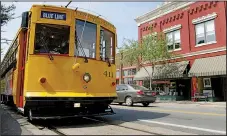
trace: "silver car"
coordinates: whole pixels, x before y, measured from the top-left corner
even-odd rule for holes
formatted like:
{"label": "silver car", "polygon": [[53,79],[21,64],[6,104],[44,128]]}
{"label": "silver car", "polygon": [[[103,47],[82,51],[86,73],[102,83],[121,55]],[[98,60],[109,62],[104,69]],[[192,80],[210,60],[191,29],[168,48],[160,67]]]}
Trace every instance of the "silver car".
{"label": "silver car", "polygon": [[142,86],[137,85],[121,84],[116,86],[117,95],[118,95],[117,99],[114,100],[115,103],[119,103],[121,105],[122,103],[126,103],[126,105],[131,106],[135,103],[142,103],[144,107],[148,106],[151,103],[155,102],[156,98],[156,97],[152,95],[152,91]]}

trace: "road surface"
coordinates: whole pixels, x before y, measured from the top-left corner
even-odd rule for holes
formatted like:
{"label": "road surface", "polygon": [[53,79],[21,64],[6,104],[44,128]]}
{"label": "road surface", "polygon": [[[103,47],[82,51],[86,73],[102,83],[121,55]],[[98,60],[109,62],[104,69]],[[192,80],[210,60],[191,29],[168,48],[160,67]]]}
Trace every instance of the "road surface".
{"label": "road surface", "polygon": [[108,119],[113,120],[123,120],[128,122],[132,122],[147,125],[151,127],[157,127],[157,126],[170,129],[172,130],[176,130],[189,133],[198,134],[226,134],[226,108],[222,107],[215,107],[203,105],[187,104],[164,103],[154,103],[147,107],[143,107],[139,105],[134,105],[136,106],[131,107],[116,105],[111,105],[117,113],[116,115],[108,118]]}
{"label": "road surface", "polygon": [[[58,133],[44,126],[50,125],[55,128],[57,131],[66,135],[159,135],[213,135],[226,135],[226,111],[225,107],[213,107],[190,104],[163,103],[154,103],[147,107],[142,107],[142,105],[135,105],[132,107],[116,105],[110,105],[116,113],[115,115],[101,117],[89,118],[78,118],[62,120],[56,120],[38,123],[39,124],[34,124],[26,123],[27,121],[25,117],[20,117],[14,113],[10,112],[13,117],[19,122],[19,124],[35,135],[54,135]],[[18,129],[18,124],[14,122],[15,123]],[[19,130],[16,132],[20,132],[20,128]]]}

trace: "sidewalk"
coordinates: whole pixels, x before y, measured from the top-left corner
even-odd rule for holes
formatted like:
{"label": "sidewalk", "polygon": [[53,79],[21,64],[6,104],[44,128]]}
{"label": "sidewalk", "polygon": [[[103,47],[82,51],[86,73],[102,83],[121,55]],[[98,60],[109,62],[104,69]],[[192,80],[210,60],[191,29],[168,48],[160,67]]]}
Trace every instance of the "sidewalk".
{"label": "sidewalk", "polygon": [[22,130],[21,129],[20,124],[13,118],[12,118],[10,114],[5,111],[2,107],[1,105],[0,107],[1,123],[1,135],[21,135]]}
{"label": "sidewalk", "polygon": [[208,106],[215,107],[226,108],[226,102],[200,102],[186,101],[170,101],[166,102],[168,101],[162,101],[164,102],[160,101],[156,103],[165,103],[180,104],[193,104],[201,106]]}
{"label": "sidewalk", "polygon": [[226,108],[226,102],[195,102],[203,106],[207,106],[220,107]]}
{"label": "sidewalk", "polygon": [[1,119],[0,117],[1,129],[1,135],[32,135],[32,134],[28,132],[25,128],[18,123],[17,119],[19,119],[19,115],[18,117],[13,117],[4,109],[3,108],[1,104],[0,107],[0,111]]}

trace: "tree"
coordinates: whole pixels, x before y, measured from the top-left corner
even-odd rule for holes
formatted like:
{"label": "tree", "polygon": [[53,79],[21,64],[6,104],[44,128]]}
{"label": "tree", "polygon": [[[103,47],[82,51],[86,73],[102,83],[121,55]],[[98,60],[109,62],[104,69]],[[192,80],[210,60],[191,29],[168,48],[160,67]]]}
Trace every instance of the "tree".
{"label": "tree", "polygon": [[[1,4],[1,15],[0,13],[1,21],[1,26],[3,26],[7,24],[10,20],[12,20],[15,13],[14,12],[15,8],[16,8],[14,4],[7,6],[3,4]],[[6,38],[2,39],[1,37],[1,43],[8,43],[9,40],[5,39]],[[3,51],[2,47],[1,50],[1,56],[3,52]],[[3,32],[2,30],[1,33]]]}
{"label": "tree", "polygon": [[[128,40],[129,42],[123,44],[123,46],[121,49],[122,52],[127,52],[123,59],[125,63],[126,62],[134,63],[138,62],[138,58],[141,58],[141,61],[138,63],[140,67],[143,67],[146,71],[149,77],[150,84],[150,88],[151,88],[152,80],[153,74],[154,76],[155,65],[160,64],[160,63],[164,64],[168,63],[168,61],[175,58],[175,57],[179,57],[181,56],[170,52],[168,52],[167,47],[167,39],[166,39],[164,34],[160,32],[161,33],[153,33],[152,29],[150,34],[140,40],[142,41],[140,42],[133,40]],[[150,74],[147,70],[145,66],[146,62],[147,63],[151,64],[152,69],[152,73]]]}
{"label": "tree", "polygon": [[121,53],[119,54],[123,54],[122,62],[125,64],[127,64],[131,66],[137,63],[139,54],[140,53],[138,49],[139,47],[139,45],[137,41],[133,40],[125,39],[125,40],[122,47],[121,47],[119,52]]}
{"label": "tree", "polygon": [[9,6],[7,6],[3,4],[1,4],[1,26],[3,26],[7,24],[10,20],[12,20],[15,13],[14,12],[15,8],[16,8],[14,4],[13,4]]}
{"label": "tree", "polygon": [[[1,21],[1,26],[2,26],[6,25],[9,21],[13,19],[14,13],[15,8],[16,8],[14,4],[13,4],[9,6],[7,6],[3,4],[1,4],[1,13],[0,11],[1,15],[0,13]],[[3,90],[5,85],[4,81],[1,80],[1,86],[0,88],[2,92],[2,88]],[[1,44],[4,40],[5,42],[3,43],[6,43],[10,40],[4,39],[1,38]],[[2,47],[1,50],[1,56],[3,52],[3,51]],[[1,33],[3,32],[2,30]]]}

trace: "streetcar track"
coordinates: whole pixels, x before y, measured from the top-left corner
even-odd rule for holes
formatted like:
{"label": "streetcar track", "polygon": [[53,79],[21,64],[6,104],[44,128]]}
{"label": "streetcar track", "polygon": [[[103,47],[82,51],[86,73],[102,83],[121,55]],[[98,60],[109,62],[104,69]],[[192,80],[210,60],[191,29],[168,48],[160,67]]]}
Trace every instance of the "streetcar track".
{"label": "streetcar track", "polygon": [[159,135],[163,135],[161,134],[156,133],[143,130],[142,130],[135,128],[131,128],[126,126],[118,125],[113,123],[107,122],[100,120],[90,118],[86,117],[82,117],[89,120],[92,120],[98,122],[104,123],[110,125],[117,126],[123,128],[134,130],[146,133],[150,134]]}
{"label": "streetcar track", "polygon": [[59,135],[63,135],[66,136],[68,134],[65,134],[59,130],[55,127],[50,125],[49,124],[46,128],[54,132]]}
{"label": "streetcar track", "polygon": [[[65,133],[60,131],[61,130],[57,130],[59,129],[52,124],[54,123],[49,122],[46,120],[40,120],[40,121],[36,123],[32,123],[28,121],[26,121],[26,124],[29,123],[33,125],[38,129],[40,130],[44,130],[45,128],[57,134],[58,135],[68,135],[66,134]],[[83,119],[90,120],[97,122],[103,123],[109,125],[111,125],[127,129],[134,130],[145,133],[150,134],[157,135],[161,135],[163,134],[153,133],[155,132],[150,132],[148,131],[135,128],[133,128],[129,127],[116,124],[109,122],[92,118],[88,117],[83,117]],[[25,119],[27,117],[24,117],[16,111],[9,107],[10,106],[5,105],[1,107],[8,111],[8,114],[9,112],[12,116],[12,114],[19,115],[21,119]],[[66,123],[70,123],[66,125],[69,127],[71,126],[69,125],[74,125],[69,122]],[[128,121],[124,121],[125,123]],[[91,123],[90,121],[88,125]]]}

